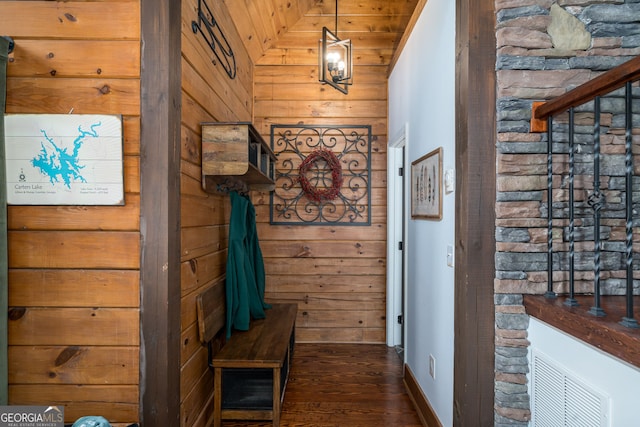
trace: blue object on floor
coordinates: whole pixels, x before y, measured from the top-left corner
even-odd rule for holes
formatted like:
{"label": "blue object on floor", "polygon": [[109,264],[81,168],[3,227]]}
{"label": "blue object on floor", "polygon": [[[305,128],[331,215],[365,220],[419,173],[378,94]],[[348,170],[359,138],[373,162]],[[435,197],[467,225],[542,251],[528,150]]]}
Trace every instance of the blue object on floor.
{"label": "blue object on floor", "polygon": [[72,427],[111,427],[111,424],[104,418],[100,416],[86,416],[82,417],[75,421]]}

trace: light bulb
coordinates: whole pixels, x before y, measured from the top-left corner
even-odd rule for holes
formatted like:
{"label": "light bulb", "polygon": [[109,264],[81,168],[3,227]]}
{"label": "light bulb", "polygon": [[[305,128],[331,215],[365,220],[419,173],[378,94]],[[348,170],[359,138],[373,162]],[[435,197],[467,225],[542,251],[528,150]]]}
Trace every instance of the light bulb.
{"label": "light bulb", "polygon": [[345,63],[344,61],[340,61],[338,64],[337,68],[338,70],[338,75],[340,79],[344,78],[345,74]]}
{"label": "light bulb", "polygon": [[338,53],[336,52],[328,52],[326,58],[327,58],[327,62],[329,69],[333,69],[340,58]]}

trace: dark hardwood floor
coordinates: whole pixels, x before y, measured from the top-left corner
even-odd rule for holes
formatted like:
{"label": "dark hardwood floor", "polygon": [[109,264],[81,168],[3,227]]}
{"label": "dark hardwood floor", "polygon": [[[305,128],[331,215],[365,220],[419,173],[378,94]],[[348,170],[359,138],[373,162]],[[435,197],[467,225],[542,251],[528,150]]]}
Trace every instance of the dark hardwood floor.
{"label": "dark hardwood floor", "polygon": [[[384,345],[340,344],[306,344],[300,343],[295,346],[292,366],[283,406],[280,427],[423,427],[404,387],[402,362],[395,350]],[[223,427],[264,427],[271,426],[271,422],[255,422],[223,421]]]}

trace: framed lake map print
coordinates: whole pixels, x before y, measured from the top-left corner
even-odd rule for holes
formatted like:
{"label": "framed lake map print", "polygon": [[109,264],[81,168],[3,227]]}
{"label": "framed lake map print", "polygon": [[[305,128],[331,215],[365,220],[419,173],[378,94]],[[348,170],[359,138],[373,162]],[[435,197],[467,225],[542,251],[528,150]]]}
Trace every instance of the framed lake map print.
{"label": "framed lake map print", "polygon": [[411,217],[415,219],[423,219],[442,220],[442,146],[431,152],[412,162],[411,171]]}
{"label": "framed lake map print", "polygon": [[29,114],[5,114],[5,144],[7,203],[13,205],[124,205],[122,117],[117,115]]}

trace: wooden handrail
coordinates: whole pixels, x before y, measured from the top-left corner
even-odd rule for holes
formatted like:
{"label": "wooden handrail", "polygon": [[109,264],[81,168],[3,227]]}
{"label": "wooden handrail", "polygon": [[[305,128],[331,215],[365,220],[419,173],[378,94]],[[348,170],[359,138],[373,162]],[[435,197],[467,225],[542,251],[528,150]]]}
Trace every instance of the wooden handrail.
{"label": "wooden handrail", "polygon": [[543,120],[557,113],[566,111],[571,107],[576,107],[591,100],[597,96],[605,94],[619,88],[626,83],[640,78],[640,55],[610,70],[564,94],[544,103],[537,103],[533,112],[533,118],[537,120]]}

